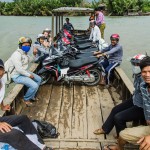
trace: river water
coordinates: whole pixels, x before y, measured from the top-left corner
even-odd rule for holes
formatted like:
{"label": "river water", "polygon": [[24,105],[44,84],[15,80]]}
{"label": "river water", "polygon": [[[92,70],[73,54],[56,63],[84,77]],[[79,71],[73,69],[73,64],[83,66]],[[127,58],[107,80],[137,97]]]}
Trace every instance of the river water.
{"label": "river water", "polygon": [[[110,43],[109,36],[114,33],[118,33],[120,36],[120,43],[123,47],[124,52],[123,61],[121,66],[129,78],[131,79],[131,66],[129,60],[130,62],[131,57],[135,55],[136,54],[143,53],[143,55],[146,51],[150,56],[150,16],[138,16],[134,17],[105,17],[106,24],[105,35],[105,40],[109,43]],[[13,53],[12,52],[16,50],[18,42],[18,38],[22,36],[28,36],[32,38],[33,42],[36,40],[36,36],[40,33],[41,33],[43,29],[47,27],[51,28],[51,17],[38,17],[34,16],[32,17],[4,16],[0,16],[0,56],[3,60],[7,60],[9,56]],[[70,21],[74,26],[75,29],[87,29],[89,24],[88,23],[88,17],[83,16],[85,17],[79,16],[81,17],[70,17]]]}

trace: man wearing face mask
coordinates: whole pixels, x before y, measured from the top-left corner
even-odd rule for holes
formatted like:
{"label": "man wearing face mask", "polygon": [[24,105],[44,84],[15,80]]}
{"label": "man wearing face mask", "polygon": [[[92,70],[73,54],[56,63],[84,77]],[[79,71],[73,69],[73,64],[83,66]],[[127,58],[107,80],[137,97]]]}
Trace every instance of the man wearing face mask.
{"label": "man wearing face mask", "polygon": [[41,82],[41,78],[37,75],[33,73],[28,71],[28,67],[30,60],[30,58],[28,54],[29,51],[32,43],[32,40],[28,37],[21,37],[19,40],[19,48],[14,52],[10,58],[11,63],[14,68],[11,74],[11,76],[12,80],[16,83],[25,85],[28,88],[27,91],[24,96],[24,101],[27,106],[33,106],[33,103],[30,101],[35,101],[39,99],[37,98],[35,98],[37,91]]}
{"label": "man wearing face mask", "polygon": [[139,65],[140,61],[146,56],[141,54],[140,54],[135,56],[131,59],[131,63],[134,69],[133,68],[134,86],[135,90],[132,97],[127,100],[123,101],[124,102],[114,107],[111,112],[107,119],[104,123],[101,128],[94,131],[94,134],[98,134],[96,135],[103,134],[109,134],[110,132],[113,128],[115,126],[118,138],[120,131],[124,130],[126,127],[126,122],[133,121],[145,120],[144,116],[143,105],[142,95],[140,89],[140,85],[143,81],[142,77],[141,76],[141,71]]}

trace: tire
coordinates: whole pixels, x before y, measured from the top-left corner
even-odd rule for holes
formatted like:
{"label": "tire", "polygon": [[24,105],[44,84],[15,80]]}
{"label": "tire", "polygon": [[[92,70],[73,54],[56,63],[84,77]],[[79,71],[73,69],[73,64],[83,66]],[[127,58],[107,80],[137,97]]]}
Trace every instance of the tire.
{"label": "tire", "polygon": [[93,74],[95,78],[95,81],[93,82],[84,82],[85,85],[89,86],[93,86],[99,84],[101,76],[100,78],[100,71],[97,69],[91,69],[89,70],[90,74]]}
{"label": "tire", "polygon": [[44,72],[38,75],[42,78],[41,85],[42,85],[47,83],[51,77],[50,73],[48,72]]}

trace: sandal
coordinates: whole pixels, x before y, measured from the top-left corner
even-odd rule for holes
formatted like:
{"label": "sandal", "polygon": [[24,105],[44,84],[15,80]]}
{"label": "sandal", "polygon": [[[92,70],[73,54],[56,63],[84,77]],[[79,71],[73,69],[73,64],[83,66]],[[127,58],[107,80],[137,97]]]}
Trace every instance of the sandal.
{"label": "sandal", "polygon": [[27,107],[35,106],[32,102],[28,101],[23,102],[25,103]]}
{"label": "sandal", "polygon": [[96,129],[93,133],[97,135],[104,134],[105,134],[105,132],[101,127],[100,129]]}
{"label": "sandal", "polygon": [[105,145],[103,148],[103,150],[119,150],[119,149],[117,145],[113,145],[109,144],[111,145]]}

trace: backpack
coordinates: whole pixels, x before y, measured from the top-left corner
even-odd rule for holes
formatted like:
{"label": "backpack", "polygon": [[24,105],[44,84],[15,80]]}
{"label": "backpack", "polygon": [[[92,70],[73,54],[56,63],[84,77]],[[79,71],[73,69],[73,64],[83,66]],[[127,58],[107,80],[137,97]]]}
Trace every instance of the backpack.
{"label": "backpack", "polygon": [[[12,64],[11,57],[9,57],[7,61],[4,63],[5,71],[4,77],[5,83],[7,86],[8,88],[9,86],[9,84],[13,82],[11,76],[11,75],[15,68],[16,67]],[[20,52],[18,51],[19,52],[21,56],[21,60],[22,60],[22,56]]]}
{"label": "backpack", "polygon": [[12,64],[10,57],[4,64],[5,70],[4,78],[5,78],[6,85],[7,85],[10,86],[8,85],[12,82],[11,75],[12,71],[13,72],[15,68]]}
{"label": "backpack", "polygon": [[39,134],[42,138],[56,138],[60,135],[59,132],[56,131],[56,127],[53,125],[45,121],[33,120],[32,123],[34,124],[35,123],[36,124],[36,128]]}

